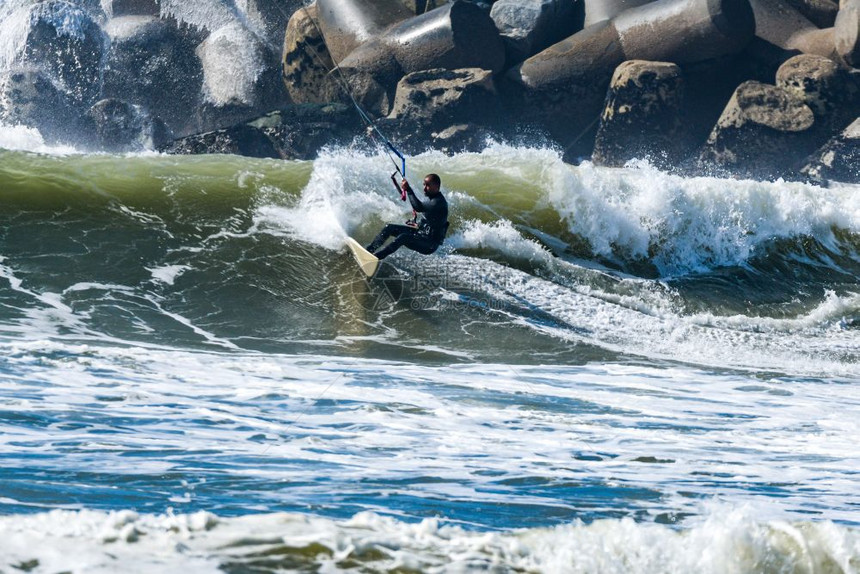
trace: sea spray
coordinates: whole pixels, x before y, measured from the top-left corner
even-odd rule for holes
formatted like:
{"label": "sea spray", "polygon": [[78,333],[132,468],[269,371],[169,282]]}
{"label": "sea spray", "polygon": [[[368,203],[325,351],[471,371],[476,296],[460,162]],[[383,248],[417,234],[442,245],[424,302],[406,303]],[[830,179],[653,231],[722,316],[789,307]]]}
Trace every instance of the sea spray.
{"label": "sea spray", "polygon": [[431,519],[411,524],[365,512],[340,522],[291,514],[251,515],[240,518],[222,518],[203,512],[187,515],[141,515],[127,511],[106,513],[57,511],[27,517],[18,524],[7,518],[0,520],[6,566],[36,563],[47,571],[71,567],[73,571],[110,572],[116,563],[127,565],[134,571],[148,571],[154,567],[197,572],[214,572],[252,567],[259,572],[275,572],[284,569],[356,569],[371,572],[392,572],[406,569],[433,572],[464,570],[641,573],[701,572],[718,573],[854,571],[860,557],[860,539],[856,530],[827,523],[758,522],[748,509],[716,508],[704,523],[680,532],[666,526],[638,524],[631,520],[604,520],[589,524],[579,522],[553,528],[489,533],[472,532]]}

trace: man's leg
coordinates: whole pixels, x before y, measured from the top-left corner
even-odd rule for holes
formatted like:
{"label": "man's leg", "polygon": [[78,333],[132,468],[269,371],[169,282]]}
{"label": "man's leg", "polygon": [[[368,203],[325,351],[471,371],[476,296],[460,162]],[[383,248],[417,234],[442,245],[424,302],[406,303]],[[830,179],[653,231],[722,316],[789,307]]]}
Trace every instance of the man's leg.
{"label": "man's leg", "polygon": [[373,254],[380,260],[385,258],[393,253],[402,246],[404,245],[411,232],[409,233],[400,233],[389,243],[383,248]]}
{"label": "man's leg", "polygon": [[426,255],[434,252],[438,247],[437,243],[425,237],[419,236],[410,229],[410,233],[402,233],[396,236],[394,240],[385,247],[375,254],[379,259],[383,259],[394,252],[401,247],[404,246],[412,250]]}
{"label": "man's leg", "polygon": [[403,245],[408,248],[419,253],[426,255],[433,253],[439,247],[438,243],[426,237],[415,234],[413,236],[405,238]]}
{"label": "man's leg", "polygon": [[413,232],[412,228],[404,225],[392,224],[386,224],[381,231],[371,243],[365,249],[371,253],[373,253],[381,247],[387,238],[393,236],[406,232]]}

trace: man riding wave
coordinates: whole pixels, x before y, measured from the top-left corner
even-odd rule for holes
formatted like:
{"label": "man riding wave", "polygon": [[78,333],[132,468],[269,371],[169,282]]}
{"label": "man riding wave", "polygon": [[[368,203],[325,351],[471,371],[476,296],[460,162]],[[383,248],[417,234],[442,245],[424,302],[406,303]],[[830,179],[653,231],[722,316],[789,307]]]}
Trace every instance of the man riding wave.
{"label": "man riding wave", "polygon": [[[366,249],[380,259],[387,257],[403,246],[426,255],[435,252],[443,242],[448,228],[448,204],[441,192],[441,178],[433,172],[424,178],[424,194],[427,199],[422,201],[418,198],[405,178],[401,182],[401,190],[408,198],[415,212],[421,216],[417,222],[409,222],[405,225],[387,224]],[[388,237],[394,237],[393,241],[382,247]]]}

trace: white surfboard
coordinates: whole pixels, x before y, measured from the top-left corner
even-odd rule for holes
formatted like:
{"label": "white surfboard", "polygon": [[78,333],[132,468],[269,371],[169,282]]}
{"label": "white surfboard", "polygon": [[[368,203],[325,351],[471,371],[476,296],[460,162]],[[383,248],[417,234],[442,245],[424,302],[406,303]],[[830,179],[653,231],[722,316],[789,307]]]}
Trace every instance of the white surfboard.
{"label": "white surfboard", "polygon": [[346,243],[359,266],[368,278],[373,277],[379,266],[380,260],[367,250],[351,237],[346,237]]}

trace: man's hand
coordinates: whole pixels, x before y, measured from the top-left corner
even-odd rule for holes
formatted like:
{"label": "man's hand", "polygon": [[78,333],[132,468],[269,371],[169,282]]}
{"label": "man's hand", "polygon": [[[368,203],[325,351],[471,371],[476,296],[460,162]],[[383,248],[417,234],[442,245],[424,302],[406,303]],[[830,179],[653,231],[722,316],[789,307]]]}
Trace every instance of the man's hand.
{"label": "man's hand", "polygon": [[404,177],[401,182],[401,189],[404,193],[408,193],[412,192],[412,189],[410,185]]}

